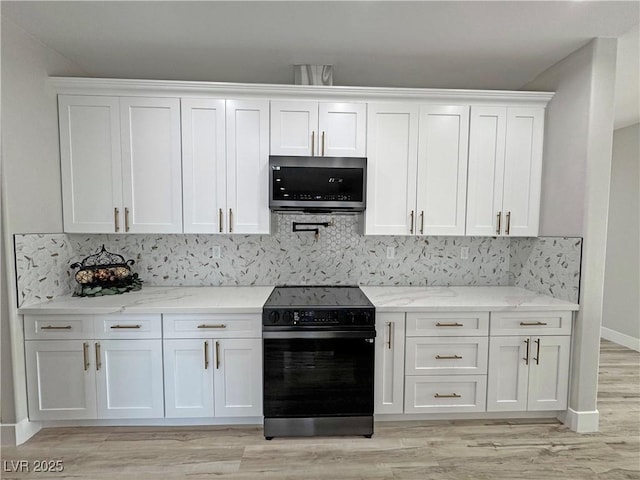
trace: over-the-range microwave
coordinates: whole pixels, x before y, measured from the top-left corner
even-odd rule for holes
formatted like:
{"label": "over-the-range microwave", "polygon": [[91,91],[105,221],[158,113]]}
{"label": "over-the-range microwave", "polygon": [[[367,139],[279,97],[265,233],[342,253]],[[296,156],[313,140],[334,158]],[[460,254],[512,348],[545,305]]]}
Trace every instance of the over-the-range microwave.
{"label": "over-the-range microwave", "polygon": [[269,156],[269,206],[272,211],[298,211],[312,213],[339,213],[362,212],[366,206],[366,158],[344,157],[307,157],[285,156]]}

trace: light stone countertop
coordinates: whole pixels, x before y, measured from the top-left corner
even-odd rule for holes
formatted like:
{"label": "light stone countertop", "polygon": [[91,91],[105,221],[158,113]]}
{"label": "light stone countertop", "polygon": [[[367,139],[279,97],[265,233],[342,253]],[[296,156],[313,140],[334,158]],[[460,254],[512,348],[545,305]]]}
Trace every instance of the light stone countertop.
{"label": "light stone countertop", "polygon": [[579,310],[579,305],[532,292],[518,287],[500,286],[429,287],[372,286],[361,286],[362,290],[376,307],[376,312],[474,311],[549,311],[554,310],[575,311]]}
{"label": "light stone countertop", "polygon": [[273,286],[227,286],[205,287],[160,287],[148,286],[139,291],[115,295],[96,297],[74,297],[69,295],[55,298],[49,301],[19,308],[19,314],[100,314],[123,313],[248,313],[261,313],[264,304],[273,289]]}
{"label": "light stone countertop", "polygon": [[[272,290],[273,286],[217,286],[213,287],[144,287],[139,291],[116,295],[89,298],[66,296],[58,297],[46,302],[23,307],[17,311],[21,314],[96,314],[131,313],[261,313],[264,304]],[[522,311],[579,310],[578,305],[516,287],[496,286],[436,287],[361,286],[362,290],[375,306],[378,312],[429,311],[488,311],[513,310]]]}

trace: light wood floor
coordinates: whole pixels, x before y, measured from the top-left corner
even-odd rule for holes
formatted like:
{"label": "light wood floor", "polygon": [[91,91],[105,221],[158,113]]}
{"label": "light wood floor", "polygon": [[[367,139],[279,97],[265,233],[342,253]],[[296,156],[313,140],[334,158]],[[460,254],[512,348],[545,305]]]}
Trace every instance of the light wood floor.
{"label": "light wood floor", "polygon": [[600,433],[577,435],[555,421],[501,422],[471,421],[446,422],[378,423],[373,439],[355,438],[316,438],[263,440],[261,427],[161,428],[68,428],[44,429],[23,446],[2,449],[3,461],[57,459],[64,461],[64,472],[60,474],[28,473],[18,475],[0,471],[1,479],[136,479],[270,479],[450,479],[455,480],[518,479],[537,480],[640,479],[640,353],[602,341],[599,389]]}

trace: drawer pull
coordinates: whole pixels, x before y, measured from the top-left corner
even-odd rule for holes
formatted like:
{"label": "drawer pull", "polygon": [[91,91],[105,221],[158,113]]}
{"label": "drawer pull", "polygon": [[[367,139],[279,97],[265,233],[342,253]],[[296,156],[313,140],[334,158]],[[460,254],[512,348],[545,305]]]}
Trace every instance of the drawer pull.
{"label": "drawer pull", "polygon": [[462,359],[463,357],[458,355],[454,355],[446,356],[437,355],[434,357],[438,360],[451,359]]}
{"label": "drawer pull", "polygon": [[456,322],[452,323],[444,323],[438,322],[437,324],[436,322],[436,327],[463,327],[464,325],[460,323]]}
{"label": "drawer pull", "polygon": [[538,321],[536,322],[520,322],[520,326],[545,326],[549,325],[545,322]]}
{"label": "drawer pull", "polygon": [[197,326],[198,329],[219,329],[226,328],[226,325],[224,324],[202,324]]}
{"label": "drawer pull", "polygon": [[434,396],[434,398],[461,398],[461,395],[455,393],[443,395],[436,393]]}
{"label": "drawer pull", "polygon": [[87,342],[84,342],[83,345],[83,351],[84,367],[84,371],[87,371],[90,365],[88,358],[88,350],[89,346]]}
{"label": "drawer pull", "polygon": [[56,326],[49,325],[41,327],[41,330],[71,330],[72,328],[72,326],[71,325],[61,326]]}
{"label": "drawer pull", "polygon": [[140,324],[132,325],[121,325],[117,324],[119,325],[113,325],[109,327],[112,329],[140,329],[141,327],[141,325]]}

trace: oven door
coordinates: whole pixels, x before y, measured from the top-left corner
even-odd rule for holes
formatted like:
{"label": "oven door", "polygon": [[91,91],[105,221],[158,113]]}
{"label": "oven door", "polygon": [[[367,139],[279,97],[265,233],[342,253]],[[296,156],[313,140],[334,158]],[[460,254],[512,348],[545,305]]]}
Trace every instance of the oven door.
{"label": "oven door", "polygon": [[350,416],[373,415],[374,347],[375,330],[344,332],[264,332],[264,417],[275,418]]}

